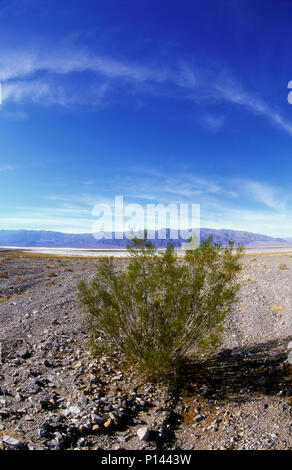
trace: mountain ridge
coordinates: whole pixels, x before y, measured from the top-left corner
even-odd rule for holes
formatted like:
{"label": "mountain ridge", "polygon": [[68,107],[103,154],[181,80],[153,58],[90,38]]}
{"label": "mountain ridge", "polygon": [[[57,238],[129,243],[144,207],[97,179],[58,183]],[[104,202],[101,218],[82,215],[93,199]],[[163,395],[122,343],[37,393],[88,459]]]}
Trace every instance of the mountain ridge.
{"label": "mountain ridge", "polygon": [[[115,239],[112,231],[112,239],[95,239],[92,233],[75,234],[45,230],[0,230],[0,246],[48,247],[65,248],[125,248],[129,241],[124,235],[122,239]],[[234,240],[235,245],[256,246],[263,245],[288,244],[292,242],[281,238],[277,238],[246,231],[239,231],[228,229],[218,229],[200,228],[200,242],[204,241],[209,236],[213,236],[213,243],[219,243],[226,245],[229,240]],[[180,247],[186,240],[181,238],[173,239],[170,236],[170,228],[155,230],[155,239],[151,240],[158,248],[165,247],[169,240],[176,247]],[[166,239],[157,239],[161,230],[166,230]]]}

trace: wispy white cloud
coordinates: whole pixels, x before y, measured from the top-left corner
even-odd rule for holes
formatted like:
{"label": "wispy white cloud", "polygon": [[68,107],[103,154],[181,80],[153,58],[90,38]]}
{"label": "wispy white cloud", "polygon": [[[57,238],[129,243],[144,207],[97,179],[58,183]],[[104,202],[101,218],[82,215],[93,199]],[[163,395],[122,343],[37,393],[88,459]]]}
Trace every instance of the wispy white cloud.
{"label": "wispy white cloud", "polygon": [[201,116],[198,120],[202,126],[211,131],[216,131],[222,128],[224,124],[225,120],[224,116],[218,115],[204,114],[206,115]]}
{"label": "wispy white cloud", "polygon": [[39,80],[32,80],[30,81],[15,81],[6,83],[3,86],[3,91],[2,93],[3,101],[11,101],[20,102],[25,101],[28,97],[33,101],[41,101],[53,95],[53,91],[55,94],[57,90],[53,90],[49,83]]}
{"label": "wispy white cloud", "polygon": [[143,66],[124,62],[107,57],[90,54],[87,50],[75,48],[67,50],[60,48],[56,51],[51,50],[46,52],[34,50],[1,53],[0,64],[0,80],[5,82],[14,79],[26,78],[32,76],[38,72],[46,72],[56,74],[66,74],[76,72],[91,72],[105,76],[109,78],[125,78],[134,81],[147,81],[151,80],[162,83],[170,78],[169,69],[161,67]]}
{"label": "wispy white cloud", "polygon": [[58,231],[66,233],[90,233],[92,230],[92,220],[81,219],[77,219],[74,217],[68,217],[66,218],[49,216],[46,214],[44,212],[42,217],[32,215],[22,216],[9,217],[1,216],[0,219],[1,229],[15,229],[38,230],[49,230]]}
{"label": "wispy white cloud", "polygon": [[[2,90],[2,94],[3,102],[10,101],[17,103],[21,103],[29,101],[47,106],[49,105],[56,104],[60,106],[67,106],[87,104],[89,100],[88,93],[83,93],[79,90],[75,90],[69,85],[63,84],[54,79],[48,78],[41,78],[43,79],[21,80],[15,80],[4,83]],[[101,83],[96,85],[90,89],[90,100],[91,104],[98,104],[101,102],[106,90],[106,84]],[[3,112],[5,114],[5,108]]]}
{"label": "wispy white cloud", "polygon": [[[205,178],[199,175],[194,174],[189,171],[178,172],[174,177],[158,171],[151,170],[148,177],[143,176],[138,179],[137,176],[130,177],[120,185],[120,188],[125,190],[129,194],[133,196],[141,195],[141,188],[146,199],[146,196],[151,200],[155,199],[167,202],[183,202],[192,199],[192,203],[199,203],[201,198],[216,196],[220,196],[234,198],[238,196],[233,188],[227,188],[219,182],[211,178]],[[140,191],[137,191],[138,187]]]}
{"label": "wispy white cloud", "polygon": [[[227,73],[223,67],[220,71],[188,64],[184,62],[165,66],[160,63],[155,65],[132,63],[104,56],[92,54],[86,49],[78,47],[69,47],[60,46],[57,50],[33,49],[0,51],[0,80],[3,84],[3,101],[15,101],[19,102],[27,100],[45,104],[58,104],[62,106],[79,103],[83,101],[100,105],[107,93],[116,89],[116,80],[120,80],[119,87],[127,83],[125,90],[129,93],[175,93],[183,99],[187,99],[198,105],[214,104],[219,101],[224,101],[241,107],[253,113],[264,117],[277,127],[292,135],[292,122],[286,119],[283,115],[268,104],[256,93],[246,90],[240,82],[231,73]],[[84,89],[70,90],[68,84],[60,83],[59,77],[81,72],[90,72],[96,76],[96,84],[84,93]],[[224,117],[210,113],[206,113],[201,119],[201,124],[213,131],[222,127],[224,123]],[[177,90],[167,90],[166,83]],[[42,73],[42,79],[36,76]]]}
{"label": "wispy white cloud", "polygon": [[287,195],[282,196],[278,189],[270,185],[260,182],[251,180],[247,180],[242,179],[236,181],[240,186],[242,191],[244,191],[248,196],[250,198],[261,203],[267,207],[275,210],[275,211],[284,213],[286,209]]}
{"label": "wispy white cloud", "polygon": [[219,97],[229,102],[243,107],[253,112],[266,118],[273,124],[292,135],[292,122],[288,120],[264,101],[261,97],[244,89],[241,83],[233,77],[229,75],[225,75],[214,83],[214,88],[217,92]]}
{"label": "wispy white cloud", "polygon": [[[183,100],[191,100],[195,106],[205,106],[205,112],[199,119],[201,125],[212,132],[220,130],[225,124],[224,116],[208,111],[208,105],[223,101],[242,108],[254,114],[269,120],[271,124],[292,135],[292,122],[266,102],[259,94],[245,89],[242,83],[233,76],[232,72],[226,72],[223,66],[220,70],[209,67],[202,68],[196,65],[182,62],[165,66],[158,62],[150,64],[135,63],[95,54],[84,48],[60,45],[56,50],[36,47],[16,50],[0,50],[0,80],[3,84],[3,103],[15,102],[20,103],[30,101],[46,105],[56,104],[60,106],[65,106],[85,104],[100,105],[107,101],[108,97],[113,95],[117,98],[120,89],[121,95],[128,94],[153,94],[170,93]],[[62,80],[67,74],[89,72],[95,76],[95,86],[75,88]]]}
{"label": "wispy white cloud", "polygon": [[45,199],[64,204],[74,203],[82,207],[92,207],[98,203],[105,203],[113,206],[114,197],[121,194],[127,202],[147,204],[149,202],[163,203],[167,204],[172,203],[177,203],[177,204],[189,202],[197,204],[204,200],[214,200],[211,198],[227,198],[234,201],[238,196],[234,188],[236,184],[224,181],[219,182],[214,179],[204,177],[188,172],[177,173],[175,177],[162,173],[157,170],[148,168],[148,172],[141,171],[140,173],[136,170],[133,175],[129,175],[116,177],[111,177],[111,184],[108,184],[108,180],[104,177],[100,180],[97,178],[94,184],[86,185],[86,191],[81,194],[55,194],[45,196]]}
{"label": "wispy white cloud", "polygon": [[8,164],[4,165],[0,165],[0,173],[1,173],[8,171],[13,170],[13,166],[12,166]]}
{"label": "wispy white cloud", "polygon": [[201,205],[201,227],[206,227],[218,229],[223,228],[249,231],[274,236],[288,237],[292,235],[292,209],[287,193],[279,187],[273,186],[254,180],[243,179],[239,180],[219,180],[208,178],[189,172],[180,173],[174,178],[154,169],[148,172],[148,176],[142,173],[115,180],[109,185],[105,179],[94,185],[88,185],[85,193],[59,193],[42,196],[43,206],[37,207],[20,206],[14,207],[5,207],[2,212],[0,222],[2,227],[13,228],[47,229],[78,233],[91,232],[95,219],[92,213],[93,206],[99,203],[107,204],[113,209],[115,196],[124,195],[124,204],[135,203],[141,204],[145,208],[148,203],[178,204],[185,203]]}
{"label": "wispy white cloud", "polygon": [[292,212],[286,213],[278,213],[273,210],[263,210],[252,208],[236,207],[236,208],[228,206],[226,203],[218,202],[212,206],[209,206],[205,209],[201,207],[201,227],[205,227],[217,229],[223,229],[221,228],[246,231],[263,234],[275,237],[287,238],[292,236]]}
{"label": "wispy white cloud", "polygon": [[56,207],[48,206],[48,205],[41,207],[25,206],[18,206],[5,208],[5,210],[1,211],[0,222],[1,228],[13,229],[50,230],[54,230],[71,233],[77,233],[90,232],[92,227],[93,221],[90,207],[82,207],[75,204],[73,200],[71,203],[65,203]]}

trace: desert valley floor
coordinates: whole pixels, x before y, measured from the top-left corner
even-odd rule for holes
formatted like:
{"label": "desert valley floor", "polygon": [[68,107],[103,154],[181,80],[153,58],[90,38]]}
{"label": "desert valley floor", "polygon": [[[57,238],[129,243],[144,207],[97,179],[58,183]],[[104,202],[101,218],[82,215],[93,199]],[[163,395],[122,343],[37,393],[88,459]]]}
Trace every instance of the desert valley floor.
{"label": "desert valley floor", "polygon": [[[83,321],[83,315],[76,298],[78,280],[90,280],[95,274],[95,259],[28,255],[17,253],[2,252],[0,256],[0,334],[1,350],[0,381],[0,449],[201,449],[292,449],[292,399],[291,367],[287,362],[287,345],[292,338],[292,258],[291,254],[247,256],[243,259],[244,268],[240,275],[242,285],[237,306],[229,316],[222,346],[219,351],[210,356],[202,356],[196,364],[189,364],[187,385],[175,389],[141,382],[132,371],[123,369],[117,356],[115,364],[109,365],[107,358],[93,359],[85,348],[87,333]],[[126,263],[121,258],[117,263]]]}

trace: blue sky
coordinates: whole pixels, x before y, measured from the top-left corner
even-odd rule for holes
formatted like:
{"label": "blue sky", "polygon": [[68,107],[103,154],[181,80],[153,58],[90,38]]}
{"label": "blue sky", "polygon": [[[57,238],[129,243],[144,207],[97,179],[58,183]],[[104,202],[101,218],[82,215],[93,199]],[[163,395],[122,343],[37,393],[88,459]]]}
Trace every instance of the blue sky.
{"label": "blue sky", "polygon": [[94,0],[0,0],[0,81],[2,85],[2,102],[0,109],[0,229],[24,228],[56,230],[70,232],[90,232],[94,219],[91,208],[99,202],[113,202],[114,195],[123,195],[126,203],[186,203],[201,204],[201,226],[253,231],[274,236],[292,237],[292,190],[291,185],[292,107],[288,102],[288,84],[292,77],[291,30],[292,2],[286,0]]}

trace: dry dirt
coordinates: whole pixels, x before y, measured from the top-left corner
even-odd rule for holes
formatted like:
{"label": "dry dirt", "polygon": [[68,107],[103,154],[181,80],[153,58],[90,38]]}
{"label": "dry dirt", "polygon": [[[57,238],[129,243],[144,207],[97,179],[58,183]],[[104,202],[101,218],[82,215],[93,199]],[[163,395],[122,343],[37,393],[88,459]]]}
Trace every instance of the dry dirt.
{"label": "dry dirt", "polygon": [[[292,313],[291,309],[292,259],[291,255],[244,256],[244,269],[240,275],[242,283],[238,304],[229,316],[222,349],[211,356],[202,356],[198,363],[189,365],[187,386],[174,389],[140,382],[132,371],[123,369],[119,360],[110,365],[106,357],[93,360],[85,348],[87,333],[82,323],[83,316],[76,298],[78,280],[92,278],[95,272],[95,261],[91,259],[80,259],[0,253],[0,335],[2,362],[0,369],[0,448],[47,449],[255,449],[292,449],[291,394],[291,371],[287,359],[287,344],[292,337]],[[145,439],[141,440],[136,433],[141,427],[145,428]],[[118,259],[119,264],[126,262]]]}

